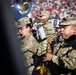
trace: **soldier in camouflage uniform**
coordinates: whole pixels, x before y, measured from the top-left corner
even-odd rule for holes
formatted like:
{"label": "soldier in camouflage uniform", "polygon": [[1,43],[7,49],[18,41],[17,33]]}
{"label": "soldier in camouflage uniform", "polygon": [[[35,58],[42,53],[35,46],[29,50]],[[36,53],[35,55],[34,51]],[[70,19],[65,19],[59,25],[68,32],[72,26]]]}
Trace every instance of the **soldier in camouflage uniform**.
{"label": "soldier in camouflage uniform", "polygon": [[[50,13],[46,8],[42,8],[44,9],[41,11],[40,17],[41,15],[40,19],[43,24],[42,23],[44,30],[44,31],[46,35],[46,39],[42,41],[39,43],[40,45],[38,54],[41,55],[39,53],[43,54],[46,53],[47,42],[47,38],[48,39],[53,36],[55,36],[55,30],[53,26],[52,26],[50,22],[48,22],[48,20],[50,17]],[[40,51],[41,51],[41,52],[40,53]]]}
{"label": "soldier in camouflage uniform", "polygon": [[76,69],[76,39],[75,30],[76,24],[76,20],[72,19],[73,18],[69,19],[70,18],[66,19],[66,20],[61,22],[60,25],[61,29],[61,33],[64,40],[64,42],[60,43],[55,45],[53,52],[51,54],[47,53],[44,59],[44,61],[49,61],[49,64],[51,72],[52,75],[76,75],[76,73],[74,73]]}
{"label": "soldier in camouflage uniform", "polygon": [[[34,68],[33,62],[33,58],[32,57],[36,52],[38,47],[38,43],[35,38],[34,38],[32,34],[31,29],[32,26],[30,21],[28,17],[25,17],[18,20],[18,21],[20,24],[16,26],[19,28],[19,31],[22,36],[21,37],[21,41],[20,39],[21,43],[21,47],[22,53],[23,54],[25,58],[25,63],[26,61],[25,66],[25,70],[26,70],[28,74],[26,75],[32,75],[32,72]],[[27,64],[26,65],[26,63],[27,63]],[[36,74],[35,73],[35,75],[36,75]]]}

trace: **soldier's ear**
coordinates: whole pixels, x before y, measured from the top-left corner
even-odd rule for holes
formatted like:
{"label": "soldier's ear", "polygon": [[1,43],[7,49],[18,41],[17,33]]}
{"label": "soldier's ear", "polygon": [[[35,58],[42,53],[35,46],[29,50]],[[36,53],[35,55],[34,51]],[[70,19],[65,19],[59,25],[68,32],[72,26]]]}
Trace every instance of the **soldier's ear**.
{"label": "soldier's ear", "polygon": [[74,26],[73,33],[75,36],[76,34],[76,26]]}

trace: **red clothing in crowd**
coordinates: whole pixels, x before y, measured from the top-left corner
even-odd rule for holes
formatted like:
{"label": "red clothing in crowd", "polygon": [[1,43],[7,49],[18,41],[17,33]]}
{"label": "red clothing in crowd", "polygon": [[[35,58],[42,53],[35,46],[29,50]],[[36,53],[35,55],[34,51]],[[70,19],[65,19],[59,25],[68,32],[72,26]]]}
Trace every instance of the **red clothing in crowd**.
{"label": "red clothing in crowd", "polygon": [[50,13],[51,15],[52,13],[53,8],[50,7],[48,8]]}

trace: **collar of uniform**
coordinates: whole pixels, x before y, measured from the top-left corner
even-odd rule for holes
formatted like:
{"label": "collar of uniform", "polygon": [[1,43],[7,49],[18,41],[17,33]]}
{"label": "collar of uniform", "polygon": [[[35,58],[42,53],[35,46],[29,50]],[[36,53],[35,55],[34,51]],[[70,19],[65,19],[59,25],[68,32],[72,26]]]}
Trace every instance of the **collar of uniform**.
{"label": "collar of uniform", "polygon": [[65,40],[65,42],[69,42],[75,40],[76,40],[76,35],[74,35]]}

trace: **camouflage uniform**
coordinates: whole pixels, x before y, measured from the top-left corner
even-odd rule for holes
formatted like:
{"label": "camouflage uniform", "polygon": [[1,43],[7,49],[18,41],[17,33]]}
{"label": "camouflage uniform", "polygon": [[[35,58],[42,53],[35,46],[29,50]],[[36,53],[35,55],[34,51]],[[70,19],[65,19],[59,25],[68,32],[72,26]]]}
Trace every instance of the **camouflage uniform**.
{"label": "camouflage uniform", "polygon": [[[21,41],[20,39],[21,43],[21,50],[24,57],[24,60],[25,64],[24,62],[26,73],[27,71],[27,75],[32,75],[33,69],[34,69],[33,58],[32,57],[36,52],[38,48],[38,43],[34,37],[33,36],[32,32],[30,32],[30,35],[22,37]],[[18,28],[23,27],[30,24],[31,23],[28,17],[23,17],[25,18],[22,18],[18,20],[20,23],[21,24],[17,25]],[[30,30],[31,30],[31,29],[30,28]],[[26,65],[26,63],[27,63],[27,64]],[[35,73],[35,75],[36,75],[36,74]]]}
{"label": "camouflage uniform", "polygon": [[[46,39],[40,42],[39,44],[39,50],[38,50],[38,53],[40,56],[42,54],[46,53],[46,48],[47,48],[47,40],[51,37],[53,36],[56,36],[55,31],[54,29],[49,22],[46,22],[46,24],[45,25],[43,25],[44,30],[46,35]],[[40,53],[40,54],[39,54]]]}
{"label": "camouflage uniform", "polygon": [[32,72],[34,68],[33,60],[32,56],[36,53],[38,47],[38,43],[35,39],[32,34],[30,36],[26,37],[21,40],[22,46],[22,52],[25,57],[26,57],[25,62],[28,64],[26,65],[25,63],[26,68],[25,66],[25,70],[29,71],[28,72],[28,75],[32,75]]}
{"label": "camouflage uniform", "polygon": [[[73,75],[71,74],[74,69],[76,69],[76,35],[72,35],[72,36],[65,40],[61,43],[57,43],[54,47],[54,49],[52,53],[53,53],[53,57],[50,63],[51,63],[50,68],[54,70],[52,70],[50,71],[54,74],[52,75]],[[64,22],[59,25],[63,25],[61,26],[65,25],[76,25],[76,21],[72,21],[68,22]],[[76,74],[72,74],[75,75],[76,75]],[[54,72],[53,73],[53,71],[54,71]]]}
{"label": "camouflage uniform", "polygon": [[[76,45],[76,38],[75,40],[76,36],[72,36],[73,38],[74,39],[70,38],[70,41],[67,42],[67,39],[65,42],[61,43],[55,45],[54,48],[53,53],[54,55],[52,59],[53,63],[61,67],[58,69],[57,69],[60,74],[63,75],[70,75],[67,73],[69,73],[74,69],[76,68],[76,54],[75,56],[76,52],[76,48],[75,43]],[[63,68],[64,66],[64,70]]]}
{"label": "camouflage uniform", "polygon": [[[43,19],[46,20],[46,23],[43,23],[43,27],[46,35],[46,39],[42,41],[38,44],[40,44],[39,51],[39,53],[44,54],[45,52],[46,54],[47,42],[47,41],[50,37],[55,36],[55,30],[51,24],[51,23],[48,22],[48,18],[50,17]],[[49,16],[49,14],[50,16],[49,11],[41,11],[41,16]],[[41,54],[39,54],[39,55],[40,55]]]}

